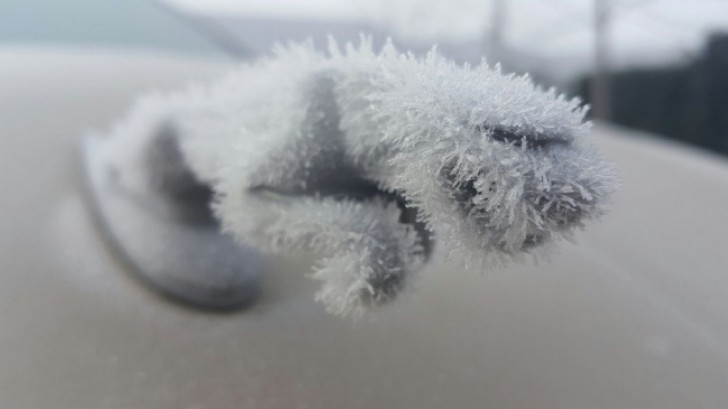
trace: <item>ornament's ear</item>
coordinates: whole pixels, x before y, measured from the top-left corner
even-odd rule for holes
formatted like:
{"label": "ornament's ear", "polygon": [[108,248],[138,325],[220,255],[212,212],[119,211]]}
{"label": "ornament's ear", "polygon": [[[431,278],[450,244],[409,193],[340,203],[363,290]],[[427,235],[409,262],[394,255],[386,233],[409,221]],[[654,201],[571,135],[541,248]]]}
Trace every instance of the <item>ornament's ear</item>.
{"label": "ornament's ear", "polygon": [[554,135],[544,132],[538,132],[529,130],[511,129],[500,126],[491,126],[484,124],[475,126],[476,131],[486,135],[493,140],[501,143],[505,143],[520,147],[525,145],[528,148],[533,148],[544,147],[553,145],[568,144],[572,138],[568,136]]}

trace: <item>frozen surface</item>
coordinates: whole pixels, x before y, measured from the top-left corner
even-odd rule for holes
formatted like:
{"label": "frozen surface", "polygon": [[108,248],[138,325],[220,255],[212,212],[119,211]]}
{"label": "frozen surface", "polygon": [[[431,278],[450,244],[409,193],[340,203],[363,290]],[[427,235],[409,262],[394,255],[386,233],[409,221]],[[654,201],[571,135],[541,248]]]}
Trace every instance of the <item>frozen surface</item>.
{"label": "frozen surface", "polygon": [[313,299],[316,285],[304,277],[310,266],[304,260],[270,259],[261,302],[250,310],[232,315],[209,315],[180,308],[157,297],[129,277],[100,243],[81,198],[78,152],[79,139],[89,127],[103,128],[127,109],[134,96],[149,90],[177,88],[186,78],[215,78],[222,67],[177,59],[143,56],[13,50],[0,51],[0,159],[3,163],[0,229],[0,358],[0,407],[23,408],[283,408],[538,408],[724,408],[728,397],[728,284],[725,227],[728,223],[728,166],[724,160],[616,129],[597,127],[595,141],[607,157],[617,162],[623,186],[614,198],[614,210],[599,224],[579,236],[578,245],[564,245],[548,264],[523,264],[485,275],[463,272],[456,264],[436,264],[424,269],[415,296],[402,298],[394,307],[381,309],[375,320],[354,324],[331,317]]}
{"label": "frozen surface", "polygon": [[153,185],[160,165],[148,166],[148,152],[171,135],[179,146],[193,178],[208,184],[215,193],[214,209],[224,231],[261,252],[277,254],[309,249],[325,256],[313,275],[324,282],[318,295],[329,311],[342,315],[361,315],[368,306],[394,299],[423,264],[424,241],[413,222],[400,222],[400,207],[413,210],[427,235],[432,235],[439,253],[457,256],[476,271],[491,271],[497,263],[525,256],[601,216],[616,183],[612,166],[596,152],[580,101],[535,86],[527,76],[507,75],[484,63],[472,67],[457,65],[433,50],[421,58],[398,50],[388,41],[381,50],[372,47],[371,38],[363,36],[358,43],[337,44],[332,38],[327,53],[317,52],[311,43],[278,46],[273,55],[242,66],[211,84],[196,84],[176,93],[145,96],[105,136],[104,160],[117,170],[122,188],[149,195],[161,189]]}

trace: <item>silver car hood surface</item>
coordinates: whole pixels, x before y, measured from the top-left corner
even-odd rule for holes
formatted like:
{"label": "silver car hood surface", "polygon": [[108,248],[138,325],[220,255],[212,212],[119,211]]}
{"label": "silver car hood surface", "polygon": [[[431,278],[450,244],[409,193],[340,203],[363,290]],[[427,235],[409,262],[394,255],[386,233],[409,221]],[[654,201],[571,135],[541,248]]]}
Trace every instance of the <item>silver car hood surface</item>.
{"label": "silver car hood surface", "polygon": [[232,314],[213,314],[187,309],[167,301],[137,282],[102,244],[83,199],[79,143],[88,130],[105,128],[126,111],[135,96],[144,91],[175,88],[189,80],[211,78],[229,68],[221,64],[146,54],[16,48],[0,50],[0,210],[0,408],[175,408],[561,408],[724,408],[728,398],[728,239],[728,168],[726,161],[613,128],[597,127],[596,139],[607,156],[616,161],[623,183],[611,214],[549,260],[478,274],[461,272],[456,265],[437,260],[421,275],[416,289],[368,320],[354,323],[331,316],[312,300],[315,284],[308,279],[306,261],[269,259],[262,297],[251,309]]}

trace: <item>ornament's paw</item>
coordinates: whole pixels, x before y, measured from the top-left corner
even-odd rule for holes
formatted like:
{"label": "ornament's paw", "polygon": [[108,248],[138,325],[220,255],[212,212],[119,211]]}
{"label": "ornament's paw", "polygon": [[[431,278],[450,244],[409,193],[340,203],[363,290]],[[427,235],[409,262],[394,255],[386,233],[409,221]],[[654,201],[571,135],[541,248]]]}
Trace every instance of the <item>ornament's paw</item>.
{"label": "ornament's paw", "polygon": [[[328,311],[338,315],[347,316],[360,316],[370,307],[382,304],[394,299],[405,287],[410,274],[420,268],[421,260],[416,261],[409,266],[396,254],[407,250],[401,249],[393,249],[389,256],[381,258],[367,249],[360,251],[353,249],[323,260],[313,274],[314,278],[323,281],[323,286],[317,294],[316,299],[324,304]],[[419,259],[419,254],[408,254],[408,258]]]}
{"label": "ornament's paw", "polygon": [[[385,303],[395,298],[407,285],[413,274],[420,270],[426,257],[423,239],[412,224],[400,222],[401,211],[395,203],[384,203],[378,199],[370,202],[341,206],[348,209],[339,214],[348,222],[334,224],[320,233],[319,239],[328,243],[324,252],[327,256],[320,263],[313,275],[315,279],[323,281],[323,285],[316,298],[323,303],[328,311],[341,316],[360,316],[370,307]],[[333,233],[336,237],[326,237]]]}

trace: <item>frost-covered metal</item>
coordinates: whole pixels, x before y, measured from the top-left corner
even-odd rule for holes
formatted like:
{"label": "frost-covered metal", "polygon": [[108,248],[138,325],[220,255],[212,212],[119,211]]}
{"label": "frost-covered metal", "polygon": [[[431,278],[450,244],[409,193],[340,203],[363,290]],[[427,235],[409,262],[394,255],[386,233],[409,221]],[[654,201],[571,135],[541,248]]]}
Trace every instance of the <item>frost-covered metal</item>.
{"label": "frost-covered metal", "polygon": [[360,44],[341,47],[332,41],[327,53],[316,52],[309,43],[276,48],[273,56],[242,66],[214,84],[196,85],[173,95],[152,95],[141,100],[125,120],[112,130],[106,154],[109,162],[119,165],[121,183],[141,192],[159,187],[150,184],[155,177],[164,166],[150,164],[143,153],[160,133],[173,130],[186,163],[197,181],[211,186],[215,196],[212,207],[224,230],[263,252],[315,251],[322,256],[313,276],[324,283],[317,296],[333,314],[360,314],[369,305],[384,302],[397,295],[428,258],[432,239],[438,252],[458,256],[468,267],[487,268],[502,261],[515,259],[603,214],[615,184],[612,166],[600,157],[589,140],[589,124],[583,121],[586,109],[576,100],[536,87],[528,77],[503,74],[498,67],[457,65],[433,51],[422,58],[399,52],[390,42],[377,52],[365,37]]}

